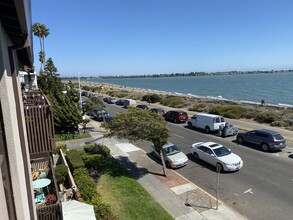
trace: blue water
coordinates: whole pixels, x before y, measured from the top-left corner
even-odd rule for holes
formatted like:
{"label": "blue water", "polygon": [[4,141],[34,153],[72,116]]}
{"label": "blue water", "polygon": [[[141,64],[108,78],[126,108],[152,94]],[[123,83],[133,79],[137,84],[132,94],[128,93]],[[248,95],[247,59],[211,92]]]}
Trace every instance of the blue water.
{"label": "blue water", "polygon": [[282,104],[289,105],[293,105],[293,73],[272,73],[270,74],[250,74],[234,75],[204,76],[182,77],[148,78],[133,78],[111,79],[103,79],[89,80],[92,82],[106,83],[118,85],[135,88],[139,88],[164,91],[173,93],[190,94],[203,97],[220,97],[231,100],[255,102],[259,103],[261,99],[265,99],[266,103],[276,105]]}

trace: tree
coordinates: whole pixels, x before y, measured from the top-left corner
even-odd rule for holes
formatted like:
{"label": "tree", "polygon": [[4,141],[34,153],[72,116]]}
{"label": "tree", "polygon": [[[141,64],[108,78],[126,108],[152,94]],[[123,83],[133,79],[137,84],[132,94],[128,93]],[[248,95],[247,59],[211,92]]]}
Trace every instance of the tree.
{"label": "tree", "polygon": [[70,96],[70,97],[76,104],[79,100],[79,93],[76,89],[76,87],[74,83],[70,80],[68,81],[70,82],[68,82],[66,87],[67,95]]}
{"label": "tree", "polygon": [[[110,123],[106,123],[103,125],[106,129],[108,133],[104,136],[111,137],[115,136],[119,138],[126,138],[134,142],[140,140],[144,140],[153,142],[155,148],[159,150],[162,156],[162,146],[167,143],[170,135],[170,132],[166,122],[162,116],[158,114],[146,110],[138,109],[140,108],[129,107],[129,111],[125,113],[120,112]],[[162,160],[164,170],[164,174],[166,175],[165,166],[165,162],[166,161]]]}
{"label": "tree", "polygon": [[54,64],[53,60],[51,59],[53,58],[50,58],[46,61],[44,69],[44,73],[50,76],[56,76],[58,75],[57,72],[58,71]]}
{"label": "tree", "polygon": [[64,85],[62,82],[60,77],[56,74],[57,70],[51,58],[49,58],[46,63],[45,68],[44,74],[40,74],[38,78],[38,85],[39,87],[49,99],[53,107],[55,128],[58,133],[63,130],[67,130],[69,131],[77,129],[78,125],[82,120],[81,115],[71,93],[69,94],[63,94],[64,89]]}
{"label": "tree", "polygon": [[40,47],[41,51],[39,53],[39,60],[41,64],[40,71],[41,74],[42,72],[43,63],[45,62],[45,49],[44,40],[49,34],[49,29],[47,29],[45,25],[38,22],[37,22],[32,25],[32,30],[34,34],[34,35],[38,37],[40,41]]}

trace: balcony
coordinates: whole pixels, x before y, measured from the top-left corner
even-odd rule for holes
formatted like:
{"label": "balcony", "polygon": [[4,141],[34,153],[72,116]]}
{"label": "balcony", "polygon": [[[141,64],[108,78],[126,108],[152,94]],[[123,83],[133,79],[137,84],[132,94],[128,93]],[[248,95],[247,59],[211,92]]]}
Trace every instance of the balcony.
{"label": "balcony", "polygon": [[[53,110],[47,98],[41,91],[34,90],[32,91],[23,91],[22,95],[23,99],[25,122],[26,126],[28,143],[33,179],[33,186],[35,194],[33,203],[35,203],[37,211],[37,216],[39,220],[63,220],[61,201],[59,197],[59,192],[53,168],[52,153],[55,148]],[[36,187],[35,183],[40,181],[47,181],[48,184],[44,187]]]}
{"label": "balcony", "polygon": [[23,99],[25,120],[28,139],[30,158],[32,159],[44,157],[49,157],[50,153],[54,150],[55,146],[54,132],[53,109],[45,95],[40,91],[30,91],[26,92],[23,92]]}
{"label": "balcony", "polygon": [[[32,172],[33,178],[39,177],[45,179],[50,180],[50,184],[39,191],[35,190],[35,202],[37,202],[36,206],[37,208],[37,216],[39,220],[62,220],[63,218],[61,201],[58,195],[58,188],[56,179],[54,174],[52,158],[50,157],[48,158],[35,159],[31,161]],[[36,195],[41,192],[44,196],[44,201],[39,203],[38,203],[36,199]],[[43,176],[38,176],[34,174],[43,174]]]}

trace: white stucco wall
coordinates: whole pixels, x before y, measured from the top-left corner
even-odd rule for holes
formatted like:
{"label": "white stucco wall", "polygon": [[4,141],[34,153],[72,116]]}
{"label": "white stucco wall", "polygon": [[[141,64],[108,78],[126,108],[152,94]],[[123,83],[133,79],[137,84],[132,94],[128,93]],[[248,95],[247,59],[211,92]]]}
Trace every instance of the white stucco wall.
{"label": "white stucco wall", "polygon": [[[6,139],[8,151],[8,156],[11,173],[13,193],[16,210],[17,219],[30,219],[29,206],[26,187],[26,178],[31,178],[25,176],[23,162],[29,163],[28,158],[23,158],[22,156],[20,139],[15,100],[13,89],[12,81],[9,58],[8,53],[8,46],[10,46],[10,43],[5,33],[1,27],[1,22],[0,25],[0,96],[2,105],[4,128],[5,126]],[[22,110],[22,118],[24,118],[24,114]],[[0,198],[4,202],[6,198]],[[26,149],[28,145],[26,140]]]}

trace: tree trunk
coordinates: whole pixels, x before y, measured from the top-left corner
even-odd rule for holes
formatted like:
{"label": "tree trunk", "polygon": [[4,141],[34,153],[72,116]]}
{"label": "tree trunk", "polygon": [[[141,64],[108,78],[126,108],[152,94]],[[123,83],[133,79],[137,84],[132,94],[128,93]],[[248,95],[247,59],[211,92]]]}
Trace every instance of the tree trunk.
{"label": "tree trunk", "polygon": [[160,151],[160,154],[162,162],[164,175],[165,176],[167,177],[167,173],[165,161],[163,155],[162,148]]}

